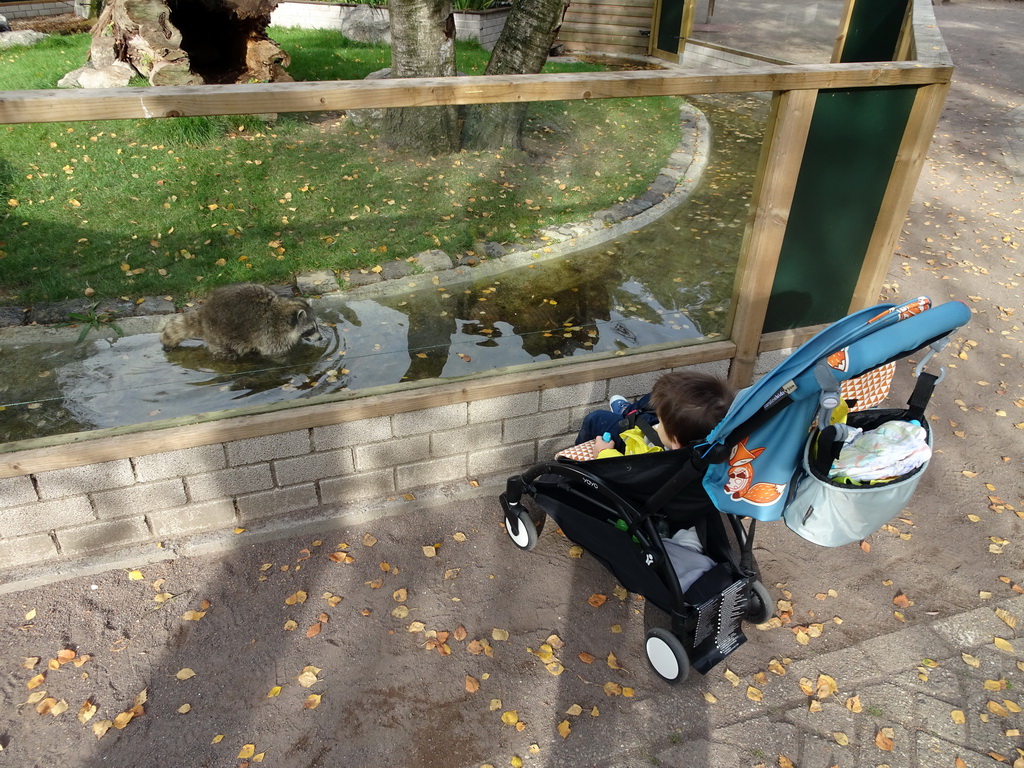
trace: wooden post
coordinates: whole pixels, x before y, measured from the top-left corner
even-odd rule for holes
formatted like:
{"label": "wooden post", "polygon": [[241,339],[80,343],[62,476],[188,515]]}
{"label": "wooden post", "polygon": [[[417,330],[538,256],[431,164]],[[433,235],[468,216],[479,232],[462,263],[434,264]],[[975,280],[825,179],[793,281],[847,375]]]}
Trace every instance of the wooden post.
{"label": "wooden post", "polygon": [[806,141],[817,96],[817,90],[782,91],[774,95],[757,175],[757,182],[750,206],[731,303],[730,337],[736,345],[736,354],[730,369],[729,380],[735,387],[743,387],[750,383],[760,343],[761,334],[774,280]]}
{"label": "wooden post", "polygon": [[852,312],[877,303],[879,292],[886,275],[930,144],[949,89],[949,83],[941,83],[919,87],[895,161],[854,292],[848,311]]}
{"label": "wooden post", "polygon": [[678,54],[679,60],[683,58],[686,40],[692,36],[697,0],[684,0],[683,17],[679,43]]}
{"label": "wooden post", "polygon": [[842,55],[849,29],[850,22],[854,11],[856,0],[845,0],[843,10],[840,19],[831,59],[831,63],[839,63],[842,59]]}

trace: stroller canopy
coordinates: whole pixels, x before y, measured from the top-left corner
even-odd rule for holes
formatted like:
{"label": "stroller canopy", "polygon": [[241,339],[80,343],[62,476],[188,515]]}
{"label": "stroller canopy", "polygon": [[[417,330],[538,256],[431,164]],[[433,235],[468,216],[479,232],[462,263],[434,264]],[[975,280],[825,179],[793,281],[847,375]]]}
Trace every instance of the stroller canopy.
{"label": "stroller canopy", "polygon": [[951,302],[933,307],[925,296],[901,305],[883,304],[856,312],[823,329],[759,381],[739,394],[727,414],[695,452],[711,463],[702,483],[717,508],[723,512],[763,520],[777,520],[782,516],[800,460],[802,449],[820,406],[828,410],[838,404],[840,384],[930,345],[936,351],[946,345],[950,334],[970,319],[970,309],[960,302]]}

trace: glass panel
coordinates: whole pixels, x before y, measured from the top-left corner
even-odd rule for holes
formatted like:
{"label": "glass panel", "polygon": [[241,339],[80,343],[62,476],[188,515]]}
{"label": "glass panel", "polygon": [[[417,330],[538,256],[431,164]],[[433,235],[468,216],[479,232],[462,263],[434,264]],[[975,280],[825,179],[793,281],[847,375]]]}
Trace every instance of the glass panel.
{"label": "glass panel", "polygon": [[747,0],[698,0],[692,39],[793,63],[824,64],[830,61],[843,9],[843,0],[787,0],[783,2],[751,2]]}
{"label": "glass panel", "polygon": [[[63,332],[21,328],[0,330],[0,442],[129,425],[325,395],[342,398],[356,389],[489,372],[507,366],[638,352],[655,345],[698,343],[723,337],[768,105],[763,94],[693,97],[685,109],[679,97],[532,104],[524,153],[468,152],[438,159],[416,159],[378,149],[373,126],[339,114],[282,115],[269,124],[256,116],[7,126],[0,161],[9,199],[0,227],[0,311],[17,313],[27,306],[41,323],[44,309],[68,298]],[[158,338],[160,319],[126,317],[144,297],[186,299],[166,286],[183,274],[189,285],[239,282],[288,283],[297,269],[329,269],[355,282],[370,282],[375,270],[398,276],[313,300],[325,340],[298,346],[281,359],[215,360],[198,341],[164,352]],[[667,166],[684,178],[690,195],[607,227],[590,223],[594,214],[640,198]],[[463,263],[451,269],[421,273],[410,257],[426,250],[442,250]],[[694,143],[692,126],[705,119],[710,127],[697,132],[709,147]],[[506,243],[483,259],[480,244]]]}

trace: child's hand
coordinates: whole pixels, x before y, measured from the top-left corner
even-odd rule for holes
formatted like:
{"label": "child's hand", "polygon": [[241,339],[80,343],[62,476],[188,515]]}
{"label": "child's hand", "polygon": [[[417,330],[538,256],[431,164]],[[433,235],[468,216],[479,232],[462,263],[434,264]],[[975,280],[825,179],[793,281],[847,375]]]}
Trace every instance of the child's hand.
{"label": "child's hand", "polygon": [[614,449],[614,442],[606,440],[601,436],[594,438],[594,445],[595,455],[605,450]]}

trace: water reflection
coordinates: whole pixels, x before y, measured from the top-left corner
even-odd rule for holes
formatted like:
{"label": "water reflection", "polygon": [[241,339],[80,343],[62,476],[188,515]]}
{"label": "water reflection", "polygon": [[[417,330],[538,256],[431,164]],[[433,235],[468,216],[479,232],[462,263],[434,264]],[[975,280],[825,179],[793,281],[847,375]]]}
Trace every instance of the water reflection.
{"label": "water reflection", "polygon": [[165,352],[153,332],[85,343],[6,345],[0,379],[0,442],[175,418],[246,406],[257,406],[408,381],[454,377],[517,365],[633,349],[671,342],[696,342],[724,335],[730,295],[767,108],[763,100],[741,95],[710,97],[699,100],[717,136],[701,183],[687,204],[618,241],[474,280],[472,270],[457,284],[422,275],[402,283],[409,289],[385,297],[359,298],[343,295],[315,302],[328,344],[299,346],[284,360],[217,361],[196,343]]}

